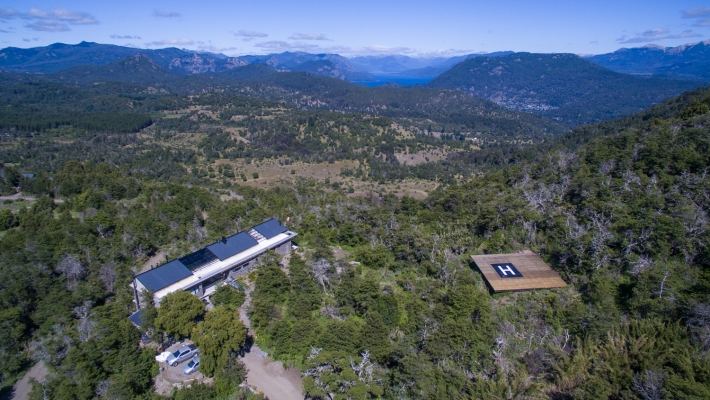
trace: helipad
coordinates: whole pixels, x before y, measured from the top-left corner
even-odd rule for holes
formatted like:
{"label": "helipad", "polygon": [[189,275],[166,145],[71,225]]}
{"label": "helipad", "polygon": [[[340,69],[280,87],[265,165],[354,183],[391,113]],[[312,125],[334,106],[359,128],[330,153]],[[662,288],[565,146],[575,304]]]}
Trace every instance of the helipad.
{"label": "helipad", "polygon": [[525,250],[519,253],[506,254],[476,255],[472,257],[477,266],[494,292],[556,288],[563,287],[567,285],[561,278],[559,274],[553,270],[536,254],[529,250]]}

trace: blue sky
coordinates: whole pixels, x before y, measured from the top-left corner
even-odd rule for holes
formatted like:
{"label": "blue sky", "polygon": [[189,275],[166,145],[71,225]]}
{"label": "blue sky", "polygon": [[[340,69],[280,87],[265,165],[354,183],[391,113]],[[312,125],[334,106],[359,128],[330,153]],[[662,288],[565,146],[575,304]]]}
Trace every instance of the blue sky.
{"label": "blue sky", "polygon": [[285,1],[281,0],[200,2],[176,0],[170,1],[27,1],[5,0],[0,7],[0,46],[33,47],[59,42],[74,43],[89,41],[148,48],[174,47],[219,52],[229,55],[258,54],[287,51],[330,52],[350,56],[376,54],[404,54],[412,56],[445,56],[468,53],[501,51],[560,52],[595,54],[610,52],[622,47],[635,47],[651,44],[673,46],[710,39],[710,4],[699,1],[669,0],[527,1],[458,1],[448,0],[426,1]]}

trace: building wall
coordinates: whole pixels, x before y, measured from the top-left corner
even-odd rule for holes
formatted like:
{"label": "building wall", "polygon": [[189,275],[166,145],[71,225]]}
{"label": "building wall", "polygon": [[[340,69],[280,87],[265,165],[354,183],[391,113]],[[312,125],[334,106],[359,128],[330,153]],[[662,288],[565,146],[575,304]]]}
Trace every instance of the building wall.
{"label": "building wall", "polygon": [[238,270],[234,270],[230,272],[230,276],[233,276],[232,280],[237,278],[237,277],[245,275],[249,273],[257,268],[257,260],[256,258],[251,260]]}
{"label": "building wall", "polygon": [[279,246],[274,249],[276,253],[282,255],[282,256],[288,254],[291,250],[292,245],[291,240],[288,240],[288,241]]}

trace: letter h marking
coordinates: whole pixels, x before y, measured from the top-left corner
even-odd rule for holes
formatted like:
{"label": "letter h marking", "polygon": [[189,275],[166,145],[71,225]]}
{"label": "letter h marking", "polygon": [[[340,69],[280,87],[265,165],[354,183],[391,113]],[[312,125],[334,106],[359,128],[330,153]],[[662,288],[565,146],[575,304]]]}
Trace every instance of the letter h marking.
{"label": "letter h marking", "polygon": [[499,270],[500,270],[503,275],[508,276],[508,272],[510,272],[511,275],[514,276],[516,275],[515,271],[512,269],[510,265],[504,265],[506,266],[500,265],[498,265]]}

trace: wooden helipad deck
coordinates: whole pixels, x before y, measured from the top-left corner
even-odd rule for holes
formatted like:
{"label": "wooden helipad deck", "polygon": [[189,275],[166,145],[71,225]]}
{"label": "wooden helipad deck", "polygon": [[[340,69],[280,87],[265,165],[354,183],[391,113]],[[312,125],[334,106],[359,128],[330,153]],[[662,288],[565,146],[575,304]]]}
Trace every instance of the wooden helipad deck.
{"label": "wooden helipad deck", "polygon": [[563,287],[567,285],[561,278],[559,274],[553,270],[536,254],[528,250],[519,253],[507,254],[480,255],[472,256],[475,263],[494,292],[557,288]]}

